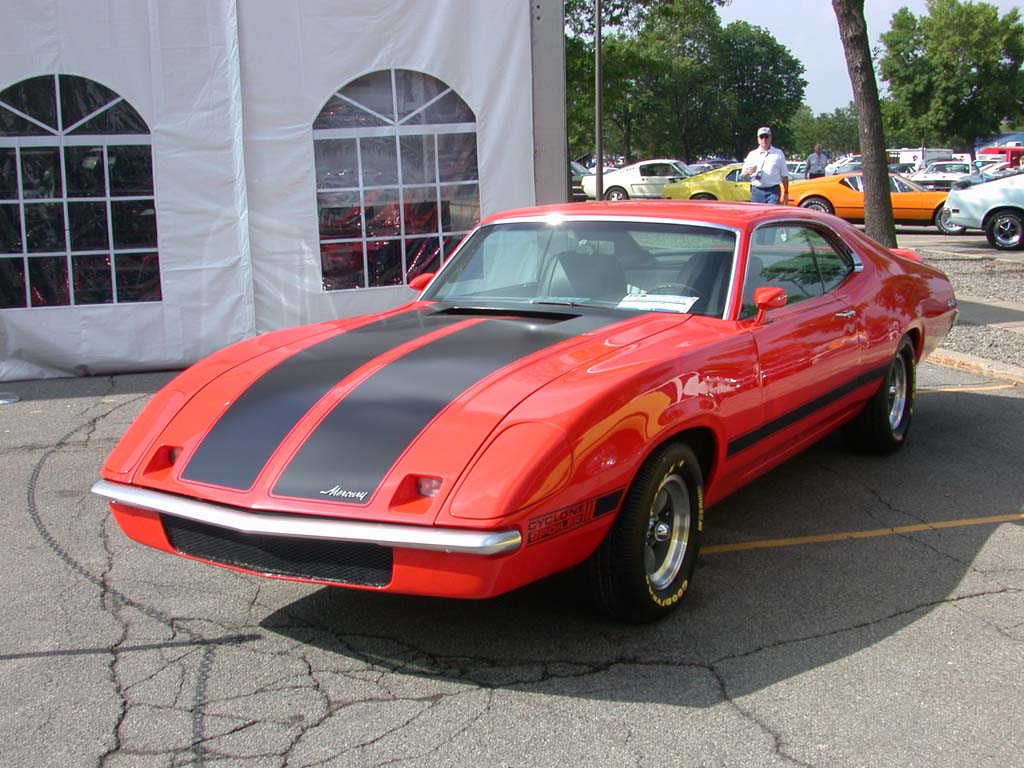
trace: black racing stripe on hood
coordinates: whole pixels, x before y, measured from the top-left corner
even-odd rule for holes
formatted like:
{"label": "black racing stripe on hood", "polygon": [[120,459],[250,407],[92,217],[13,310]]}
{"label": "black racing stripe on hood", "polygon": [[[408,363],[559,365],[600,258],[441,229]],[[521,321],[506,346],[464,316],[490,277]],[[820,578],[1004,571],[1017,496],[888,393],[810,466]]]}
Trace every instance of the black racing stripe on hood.
{"label": "black racing stripe on hood", "polygon": [[404,450],[437,414],[474,384],[514,361],[564,340],[623,319],[606,316],[583,316],[557,323],[540,324],[521,320],[495,319],[457,331],[414,350],[374,374],[339,403],[309,437],[284,472],[272,491],[277,495],[365,504]]}
{"label": "black racing stripe on hood", "polygon": [[335,385],[369,361],[392,348],[449,325],[465,322],[465,318],[415,311],[391,317],[341,333],[298,352],[276,365],[248,387],[228,408],[200,444],[181,474],[182,479],[241,490],[250,488],[272,454],[293,427]]}

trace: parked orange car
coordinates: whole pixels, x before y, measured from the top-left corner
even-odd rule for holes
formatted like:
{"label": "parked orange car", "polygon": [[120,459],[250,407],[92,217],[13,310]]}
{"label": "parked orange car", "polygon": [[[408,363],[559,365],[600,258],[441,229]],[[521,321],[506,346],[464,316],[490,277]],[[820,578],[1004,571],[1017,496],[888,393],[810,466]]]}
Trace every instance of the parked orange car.
{"label": "parked orange car", "polygon": [[[821,210],[853,222],[864,222],[864,208],[863,178],[861,173],[850,173],[790,182],[789,205]],[[949,191],[928,191],[898,174],[889,174],[890,188],[894,219],[897,224],[926,226],[932,224],[946,234],[961,234],[965,229],[948,222],[948,215],[943,215],[943,206]]]}

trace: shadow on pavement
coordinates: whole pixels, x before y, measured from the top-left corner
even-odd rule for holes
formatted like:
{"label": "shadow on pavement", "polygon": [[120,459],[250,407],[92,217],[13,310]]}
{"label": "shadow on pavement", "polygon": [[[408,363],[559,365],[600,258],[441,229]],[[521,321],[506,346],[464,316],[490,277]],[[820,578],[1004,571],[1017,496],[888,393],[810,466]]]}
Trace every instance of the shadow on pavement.
{"label": "shadow on pavement", "polygon": [[[761,689],[868,648],[928,615],[933,609],[959,597],[961,585],[995,528],[991,523],[823,543],[703,554],[692,588],[682,608],[662,623],[635,627],[603,621],[588,610],[572,575],[562,575],[492,600],[475,602],[376,594],[329,588],[318,590],[266,617],[261,627],[325,651],[395,671],[482,687],[526,688],[551,694],[628,701],[647,700],[702,708]],[[912,442],[895,456],[880,458],[851,454],[840,437],[831,437],[709,510],[704,548],[741,542],[888,528],[1010,514],[1021,508],[1020,460],[1023,452],[1010,425],[1024,423],[1024,399],[946,392],[920,393]],[[994,468],[991,456],[1003,457]]]}

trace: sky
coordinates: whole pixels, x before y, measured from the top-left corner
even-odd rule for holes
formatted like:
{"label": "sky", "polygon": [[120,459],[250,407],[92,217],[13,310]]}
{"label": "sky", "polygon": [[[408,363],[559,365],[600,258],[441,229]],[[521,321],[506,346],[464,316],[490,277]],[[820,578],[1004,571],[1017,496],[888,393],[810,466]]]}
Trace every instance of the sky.
{"label": "sky", "polygon": [[[830,0],[732,0],[731,4],[718,10],[723,26],[733,21],[742,20],[767,30],[799,60],[805,68],[804,79],[808,81],[805,91],[805,100],[815,115],[847,106],[853,98],[843,50],[839,38],[836,18]],[[877,48],[880,34],[889,30],[893,13],[901,7],[906,7],[918,17],[926,13],[926,0],[865,0],[865,16],[872,49]],[[1000,16],[1020,5],[1020,0],[984,0],[999,9]]]}

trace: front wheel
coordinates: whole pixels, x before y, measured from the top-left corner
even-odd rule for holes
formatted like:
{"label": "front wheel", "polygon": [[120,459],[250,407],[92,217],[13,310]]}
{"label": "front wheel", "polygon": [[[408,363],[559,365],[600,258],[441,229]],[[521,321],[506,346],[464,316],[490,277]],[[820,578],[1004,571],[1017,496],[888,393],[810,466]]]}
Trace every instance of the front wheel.
{"label": "front wheel", "polygon": [[691,196],[691,200],[708,200],[713,201],[717,199],[714,195],[707,193],[697,193]]}
{"label": "front wheel", "polygon": [[916,389],[916,361],[913,343],[907,336],[901,340],[896,354],[886,370],[885,376],[879,388],[856,418],[847,425],[847,436],[856,448],[866,453],[883,454],[892,453],[901,447],[906,440],[910,426]]}
{"label": "front wheel", "polygon": [[687,591],[694,570],[701,541],[703,524],[703,485],[701,469],[693,451],[684,443],[673,443],[659,450],[641,467],[627,494],[615,523],[588,562],[588,572],[592,594],[599,610],[616,619],[640,623],[662,618],[674,609]]}
{"label": "front wheel", "polygon": [[958,235],[962,234],[966,231],[966,227],[954,224],[950,220],[950,214],[948,208],[942,207],[936,211],[934,218],[934,224],[943,234],[950,235]]}
{"label": "front wheel", "polygon": [[610,201],[625,200],[629,199],[629,195],[624,188],[615,186],[605,191],[604,199]]}
{"label": "front wheel", "polygon": [[812,197],[802,201],[799,205],[800,207],[814,210],[818,210],[830,214],[834,213],[834,209],[827,199],[819,197]]}
{"label": "front wheel", "polygon": [[1024,248],[1024,217],[1019,211],[1011,210],[1002,210],[995,212],[987,222],[985,228],[986,238],[991,246],[1000,250],[1016,250]]}

